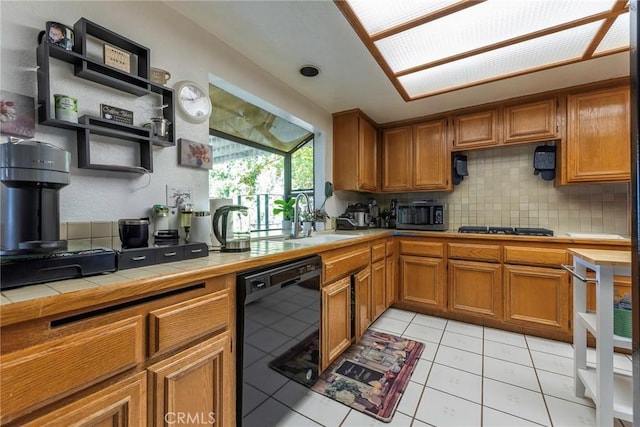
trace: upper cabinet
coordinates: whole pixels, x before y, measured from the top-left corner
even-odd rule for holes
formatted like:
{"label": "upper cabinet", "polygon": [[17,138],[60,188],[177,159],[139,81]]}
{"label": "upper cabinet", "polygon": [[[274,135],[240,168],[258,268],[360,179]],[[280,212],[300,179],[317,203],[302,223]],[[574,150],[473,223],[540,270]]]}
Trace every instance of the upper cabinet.
{"label": "upper cabinet", "polygon": [[451,165],[449,157],[450,152],[447,143],[447,121],[443,119],[403,127],[384,129],[382,138],[383,176],[382,190],[390,192],[395,191],[436,191],[451,190]]}
{"label": "upper cabinet", "polygon": [[598,90],[584,93],[569,94],[567,98],[567,134],[564,154],[562,158],[561,184],[592,182],[630,182],[630,93],[629,86]]}
{"label": "upper cabinet", "polygon": [[[375,124],[370,120],[359,110],[351,110],[333,115],[333,181],[335,190],[350,190],[374,192],[378,190],[377,145],[377,130]],[[357,166],[354,168],[354,161]]]}
{"label": "upper cabinet", "polygon": [[453,118],[453,145],[454,149],[462,150],[463,149],[495,146],[499,144],[498,131],[498,109],[489,110],[465,114],[455,115]]}
{"label": "upper cabinet", "polygon": [[544,141],[557,138],[559,130],[557,115],[557,110],[558,102],[556,98],[524,104],[511,105],[504,107],[503,116],[504,144],[524,142]]}

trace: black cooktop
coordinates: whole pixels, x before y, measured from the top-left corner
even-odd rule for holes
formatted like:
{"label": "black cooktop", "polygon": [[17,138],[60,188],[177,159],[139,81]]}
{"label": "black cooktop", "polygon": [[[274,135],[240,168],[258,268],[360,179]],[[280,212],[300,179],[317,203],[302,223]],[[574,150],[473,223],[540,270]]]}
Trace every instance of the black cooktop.
{"label": "black cooktop", "polygon": [[553,230],[542,228],[516,227],[486,226],[462,226],[457,229],[459,233],[488,234],[522,235],[529,236],[553,236],[554,234]]}

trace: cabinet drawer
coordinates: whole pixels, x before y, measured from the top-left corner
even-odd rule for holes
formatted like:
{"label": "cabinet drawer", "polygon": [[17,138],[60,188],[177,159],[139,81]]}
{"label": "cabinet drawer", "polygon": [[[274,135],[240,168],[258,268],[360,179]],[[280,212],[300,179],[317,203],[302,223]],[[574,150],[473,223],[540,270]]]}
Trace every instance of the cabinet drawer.
{"label": "cabinet drawer", "polygon": [[400,253],[404,255],[411,255],[433,257],[444,258],[444,244],[441,243],[427,242],[414,239],[405,239],[400,241]]}
{"label": "cabinet drawer", "polygon": [[143,316],[136,316],[107,325],[94,328],[12,353],[0,356],[0,392],[2,403],[2,423],[13,414],[18,416],[59,398],[96,383],[144,362]]}
{"label": "cabinet drawer", "polygon": [[385,242],[381,243],[375,244],[371,246],[371,262],[373,263],[383,259],[385,256]]}
{"label": "cabinet drawer", "polygon": [[386,256],[389,257],[393,255],[394,255],[394,241],[395,240],[391,239],[386,242]]}
{"label": "cabinet drawer", "polygon": [[370,249],[368,246],[356,248],[323,258],[324,282],[326,283],[342,277],[348,274],[359,270],[369,265],[370,261]]}
{"label": "cabinet drawer", "polygon": [[568,263],[568,255],[566,251],[561,249],[539,248],[522,247],[504,246],[504,262],[510,264],[533,265],[559,267],[560,265]]}
{"label": "cabinet drawer", "polygon": [[229,320],[229,294],[226,289],[211,295],[207,295],[149,312],[149,351],[151,356],[168,349],[174,348],[206,334],[228,326]]}
{"label": "cabinet drawer", "polygon": [[448,243],[448,258],[468,260],[477,260],[493,262],[501,262],[501,247],[498,245],[486,245],[470,244]]}
{"label": "cabinet drawer", "polygon": [[184,258],[183,254],[184,254],[182,246],[169,246],[162,248],[156,248],[155,253],[155,263],[161,263],[179,261]]}

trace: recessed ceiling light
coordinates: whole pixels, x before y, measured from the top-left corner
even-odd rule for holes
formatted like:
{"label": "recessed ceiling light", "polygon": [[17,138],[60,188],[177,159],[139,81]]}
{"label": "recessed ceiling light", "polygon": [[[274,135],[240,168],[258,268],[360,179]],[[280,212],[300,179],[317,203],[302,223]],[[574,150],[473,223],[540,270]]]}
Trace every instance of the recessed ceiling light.
{"label": "recessed ceiling light", "polygon": [[318,75],[320,71],[320,70],[317,66],[313,65],[304,65],[299,70],[300,74],[306,77],[314,77]]}

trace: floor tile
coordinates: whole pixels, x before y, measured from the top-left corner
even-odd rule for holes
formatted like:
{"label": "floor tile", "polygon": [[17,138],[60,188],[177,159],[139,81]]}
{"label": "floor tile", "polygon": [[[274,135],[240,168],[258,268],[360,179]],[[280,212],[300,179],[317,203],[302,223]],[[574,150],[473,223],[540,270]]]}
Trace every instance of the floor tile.
{"label": "floor tile", "polygon": [[449,320],[446,325],[445,331],[452,332],[475,337],[478,338],[483,338],[483,327],[481,326],[466,323],[450,320]]}
{"label": "floor tile", "polygon": [[547,353],[531,351],[531,356],[536,370],[542,370],[556,373],[573,377],[573,369],[574,365],[573,358],[568,358]]}
{"label": "floor tile", "polygon": [[378,420],[373,417],[352,409],[345,420],[339,427],[387,427],[391,426],[406,427],[410,427],[412,422],[412,418],[406,415],[396,411],[392,419],[389,423]]}
{"label": "floor tile", "polygon": [[479,338],[469,336],[451,332],[445,331],[441,341],[441,345],[445,345],[449,347],[453,347],[459,349],[473,352],[478,354],[482,354],[483,350],[483,340]]}
{"label": "floor tile", "polygon": [[415,413],[416,409],[421,397],[424,387],[420,384],[415,383],[417,382],[409,382],[402,395],[396,410],[412,417]]}
{"label": "floor tile", "polygon": [[574,357],[574,351],[572,345],[568,343],[551,340],[527,335],[526,339],[529,349],[529,350],[543,352],[565,357],[572,358]]}
{"label": "floor tile", "polygon": [[246,383],[251,385],[268,395],[271,395],[286,383],[289,381],[288,378],[269,368],[268,365],[272,358],[270,355],[257,361],[246,369],[243,376],[244,377],[243,381]]}
{"label": "floor tile", "polygon": [[536,392],[540,392],[540,388],[534,368],[485,356],[484,359],[484,368],[483,373],[485,378],[489,378],[528,389]]}
{"label": "floor tile", "polygon": [[437,350],[439,346],[438,344],[432,342],[426,341],[422,341],[425,345],[423,351],[420,356],[421,360],[422,359],[433,361],[435,358]]}
{"label": "floor tile", "polygon": [[329,426],[338,426],[346,417],[351,408],[336,401],[313,391],[293,381],[291,381],[275,393],[273,397],[299,413],[313,420],[322,425]]}
{"label": "floor tile", "polygon": [[482,414],[482,427],[532,427],[539,426],[539,424],[502,412],[498,411],[488,407],[483,407]]}
{"label": "floor tile", "polygon": [[595,408],[590,407],[548,396],[546,402],[553,425],[558,427],[565,426],[575,427],[582,426],[596,426],[596,419],[595,421],[596,412]]}
{"label": "floor tile", "polygon": [[409,321],[404,321],[398,320],[391,318],[384,318],[380,317],[371,326],[372,329],[375,329],[385,331],[398,335],[402,335],[406,329],[409,324]]}
{"label": "floor tile", "polygon": [[244,420],[244,426],[277,427],[301,427],[312,426],[316,427],[320,425],[292,410],[283,404],[273,399],[268,399],[246,417]]}
{"label": "floor tile", "polygon": [[[614,353],[613,357],[614,371],[623,373],[628,375],[632,374],[633,367],[632,362],[626,355],[618,353]],[[596,358],[596,353],[595,349],[591,348],[587,348],[587,363],[591,366],[595,366]]]}
{"label": "floor tile", "polygon": [[541,370],[537,370],[537,375],[541,385],[543,394],[546,396],[551,396],[588,406],[594,406],[593,402],[590,398],[584,397],[577,397],[575,394],[574,381],[573,377],[558,374]]}
{"label": "floor tile", "polygon": [[432,362],[424,359],[420,359],[416,364],[410,380],[417,383],[424,385],[425,384],[430,371],[432,367]]}
{"label": "floor tile", "polygon": [[416,315],[416,313],[409,311],[394,308],[390,308],[385,311],[381,317],[386,317],[398,320],[409,322],[413,320]]}
{"label": "floor tile", "polygon": [[497,342],[514,346],[526,348],[527,347],[527,343],[523,334],[515,333],[513,332],[490,328],[485,327],[484,332],[484,336],[485,340]]}
{"label": "floor tile", "polygon": [[439,364],[448,366],[478,375],[482,375],[482,355],[442,345],[439,347],[434,361]]}
{"label": "floor tile", "polygon": [[416,314],[411,323],[419,324],[417,325],[427,326],[438,329],[444,329],[446,326],[447,320],[442,318],[421,314]]}
{"label": "floor tile", "polygon": [[443,334],[443,330],[426,326],[421,325],[414,323],[410,323],[402,335],[408,337],[424,342],[439,343]]}
{"label": "floor tile", "polygon": [[527,349],[497,342],[489,341],[484,341],[484,355],[494,358],[532,367],[533,365],[529,351]]}
{"label": "floor tile", "polygon": [[483,405],[513,415],[547,426],[551,426],[548,416],[544,400],[542,394],[538,393],[519,387],[486,378],[483,381]]}
{"label": "floor tile", "polygon": [[482,377],[463,371],[434,363],[429,374],[426,385],[431,388],[439,390],[476,403],[482,403]]}
{"label": "floor tile", "polygon": [[421,421],[434,426],[479,426],[481,423],[481,407],[480,405],[458,397],[427,387],[424,392],[418,407],[415,418]]}

